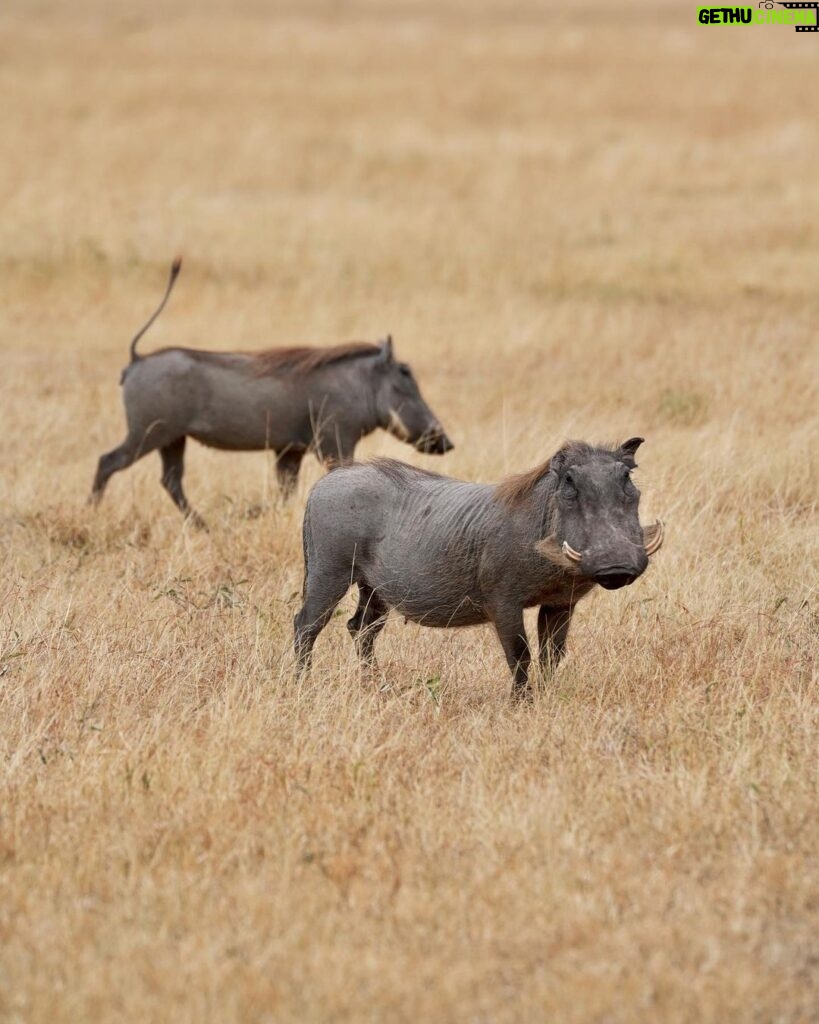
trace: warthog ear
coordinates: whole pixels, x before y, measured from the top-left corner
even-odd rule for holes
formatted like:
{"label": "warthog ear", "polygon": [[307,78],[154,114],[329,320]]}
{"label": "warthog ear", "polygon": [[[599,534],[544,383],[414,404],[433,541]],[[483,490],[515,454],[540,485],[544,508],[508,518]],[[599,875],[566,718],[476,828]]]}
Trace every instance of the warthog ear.
{"label": "warthog ear", "polygon": [[566,461],[566,453],[564,449],[561,449],[552,456],[549,461],[549,471],[559,475]]}
{"label": "warthog ear", "polygon": [[565,552],[562,544],[558,541],[557,536],[553,534],[538,542],[535,546],[537,553],[561,568],[573,570],[577,573],[579,570],[577,563],[570,558]]}
{"label": "warthog ear", "polygon": [[647,555],[651,556],[662,546],[664,535],[664,525],[658,518],[653,525],[643,528],[644,547]]}
{"label": "warthog ear", "polygon": [[379,362],[388,363],[393,362],[393,343],[391,335],[387,335],[385,339],[380,344]]}
{"label": "warthog ear", "polygon": [[636,451],[645,439],[641,437],[633,437],[626,441],[620,446],[618,454],[619,454],[623,463],[630,468],[636,468],[635,458],[634,458]]}

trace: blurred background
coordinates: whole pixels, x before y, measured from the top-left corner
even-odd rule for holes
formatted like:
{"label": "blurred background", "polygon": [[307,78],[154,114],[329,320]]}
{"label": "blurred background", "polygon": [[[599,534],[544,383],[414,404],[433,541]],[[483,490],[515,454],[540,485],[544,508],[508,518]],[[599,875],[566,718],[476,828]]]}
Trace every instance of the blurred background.
{"label": "blurred background", "polygon": [[[816,1013],[816,619],[819,276],[819,37],[784,26],[700,26],[690,0],[581,0],[572,4],[493,0],[163,0],[4,0],[0,12],[0,796],[0,1016],[11,1021],[328,1021],[808,1022]],[[302,581],[300,526],[305,497],[320,468],[308,459],[294,503],[280,505],[268,457],[188,448],[186,490],[212,531],[194,535],[161,489],[156,455],[113,479],[98,511],[85,506],[98,456],[124,439],[119,379],[131,337],[159,302],[175,254],[185,261],[173,298],[140,350],[176,344],[226,350],[392,337],[457,447],[441,460],[422,456],[380,431],[359,448],[471,480],[495,480],[543,461],[569,436],[594,441],[647,437],[639,454],[643,520],[666,519],[667,543],[635,588],[588,598],[575,615],[566,663],[532,709],[510,712],[508,673],[492,630],[433,631],[392,620],[379,644],[386,689],[362,692],[344,620],[354,606],[350,596],[318,643],[312,681],[293,688],[289,644]]]}
{"label": "blurred background", "polygon": [[[804,362],[807,318],[815,314],[818,137],[810,105],[816,41],[785,26],[706,27],[680,2],[575,4],[374,2],[236,3],[171,1],[161,6],[81,0],[76,4],[13,1],[4,5],[0,83],[6,98],[0,142],[0,242],[6,457],[34,431],[58,446],[61,466],[90,474],[96,449],[113,446],[121,430],[117,382],[129,339],[159,296],[171,257],[181,251],[186,267],[170,308],[145,341],[145,349],[175,343],[213,348],[250,348],[395,335],[400,355],[413,361],[434,408],[448,402],[446,420],[461,443],[451,465],[474,474],[491,446],[494,472],[516,469],[544,456],[567,433],[605,437],[651,434],[646,458],[669,428],[798,431],[806,406],[804,372],[784,384],[781,371]],[[78,404],[35,403],[67,389]]]}

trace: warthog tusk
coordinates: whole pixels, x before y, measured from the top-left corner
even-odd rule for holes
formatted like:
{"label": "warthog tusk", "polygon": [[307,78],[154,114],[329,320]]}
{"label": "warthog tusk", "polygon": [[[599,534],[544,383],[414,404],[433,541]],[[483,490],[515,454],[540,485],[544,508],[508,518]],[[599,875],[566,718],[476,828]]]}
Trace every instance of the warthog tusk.
{"label": "warthog tusk", "polygon": [[394,409],[390,409],[388,430],[395,436],[401,440],[405,441],[409,441],[411,433],[399,415]]}
{"label": "warthog tusk", "polygon": [[535,546],[535,550],[543,557],[547,559],[555,565],[560,566],[562,569],[571,571],[574,576],[579,572],[576,562],[566,554],[564,549],[555,535],[551,535],[538,542]]}
{"label": "warthog tusk", "polygon": [[563,552],[568,558],[577,563],[582,562],[582,554],[576,551],[569,545],[568,541],[564,541],[562,547]]}
{"label": "warthog tusk", "polygon": [[664,526],[661,520],[657,519],[653,525],[644,529],[644,543],[646,554],[649,556],[653,555],[662,545],[664,537]]}

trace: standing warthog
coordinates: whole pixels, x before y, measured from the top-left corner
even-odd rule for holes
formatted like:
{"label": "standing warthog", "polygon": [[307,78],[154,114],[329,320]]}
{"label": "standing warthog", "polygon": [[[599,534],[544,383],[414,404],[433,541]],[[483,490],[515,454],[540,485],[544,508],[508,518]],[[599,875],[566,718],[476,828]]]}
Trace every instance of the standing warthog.
{"label": "standing warthog", "polygon": [[661,522],[643,530],[638,519],[639,492],[631,479],[635,453],[643,438],[632,438],[614,450],[570,441],[548,461],[529,472],[496,485],[461,482],[386,459],[347,467],[317,482],[308,499],[303,530],[305,564],[304,605],[295,618],[295,648],[301,670],[308,668],[314,641],[353,582],[359,586],[359,605],[348,626],[364,668],[374,668],[373,645],[392,607],[415,622],[434,627],[467,626],[491,622],[496,629],[514,679],[513,696],[528,696],[530,653],[522,616],[525,608],[538,605],[539,657],[545,674],[551,674],[563,654],[575,604],[597,584],[612,590],[632,583],[646,570],[649,556],[659,549],[664,535]]}
{"label": "standing warthog", "polygon": [[143,357],[136,354],[136,344],[164,308],[182,264],[175,260],[162,303],[130,343],[131,362],[121,377],[128,430],[125,442],[100,458],[91,497],[98,502],[110,477],[157,448],[163,465],[161,482],[177,506],[198,525],[204,525],[188,503],[182,487],[186,438],[190,436],[208,446],[231,451],[272,450],[276,455],[277,478],[285,497],[293,490],[304,454],[312,450],[328,468],[351,461],[359,439],[381,427],[425,453],[444,454],[454,446],[422,397],[409,365],[395,360],[390,336],[379,345],[361,342],[324,348],[297,347],[273,349],[256,353],[223,353],[171,347]]}

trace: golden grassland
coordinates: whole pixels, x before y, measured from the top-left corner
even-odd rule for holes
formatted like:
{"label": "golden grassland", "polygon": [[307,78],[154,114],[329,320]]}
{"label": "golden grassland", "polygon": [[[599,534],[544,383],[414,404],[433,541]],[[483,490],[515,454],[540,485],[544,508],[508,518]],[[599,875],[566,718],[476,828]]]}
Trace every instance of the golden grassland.
{"label": "golden grassland", "polygon": [[[818,42],[789,28],[701,28],[685,4],[593,1],[572,6],[437,2],[103,4],[12,0],[0,10],[0,350],[0,1019],[16,1022],[153,1021],[810,1022],[819,1010],[816,652],[819,225]],[[492,630],[430,631],[393,619],[379,642],[385,691],[362,688],[345,627],[352,595],[317,644],[314,675],[300,686],[291,681],[291,623],[301,588],[300,513],[319,468],[311,461],[292,506],[280,506],[267,457],[189,450],[187,492],[212,525],[207,535],[188,529],[160,487],[156,455],[114,479],[99,511],[84,505],[98,455],[123,439],[118,379],[131,335],[158,301],[175,251],[187,259],[171,305],[143,344],[239,348],[393,335],[458,447],[441,461],[419,455],[382,434],[361,447],[469,479],[496,479],[545,458],[565,439],[646,438],[639,475],[645,520],[664,516],[668,542],[644,578],[626,592],[595,594],[578,608],[566,662],[532,708],[510,707],[508,674]]]}

